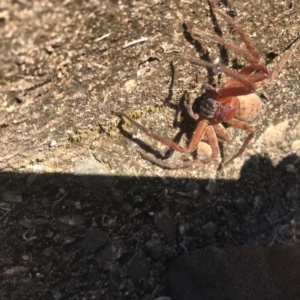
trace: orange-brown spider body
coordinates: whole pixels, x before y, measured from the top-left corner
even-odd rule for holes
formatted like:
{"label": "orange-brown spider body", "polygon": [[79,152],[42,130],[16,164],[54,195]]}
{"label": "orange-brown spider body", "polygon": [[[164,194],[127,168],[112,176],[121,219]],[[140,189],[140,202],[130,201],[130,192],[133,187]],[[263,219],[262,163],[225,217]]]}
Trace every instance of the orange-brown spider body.
{"label": "orange-brown spider body", "polygon": [[191,118],[197,120],[197,125],[187,147],[183,147],[171,140],[165,138],[149,130],[129,117],[125,113],[119,112],[114,112],[115,115],[124,117],[130,121],[147,135],[176,151],[184,153],[191,153],[195,151],[200,141],[205,137],[212,150],[211,156],[178,163],[167,163],[155,159],[140,152],[144,158],[161,167],[173,169],[208,163],[215,159],[219,156],[219,148],[218,141],[229,141],[230,137],[228,132],[222,124],[225,123],[230,126],[246,131],[248,134],[244,142],[238,152],[226,162],[226,164],[242,154],[254,136],[254,127],[247,123],[253,120],[260,114],[262,106],[261,100],[255,93],[257,88],[269,83],[277,77],[281,69],[295,52],[300,43],[300,38],[288,49],[270,75],[266,66],[260,59],[258,51],[251,40],[233,19],[218,8],[213,0],[209,0],[212,11],[223,18],[226,22],[230,24],[241,39],[244,44],[246,49],[209,31],[197,29],[190,23],[186,21],[186,26],[192,35],[197,35],[206,38],[223,45],[229,50],[240,56],[249,64],[238,72],[220,64],[215,65],[207,61],[193,58],[183,55],[182,58],[189,62],[212,70],[215,74],[219,73],[223,73],[231,78],[221,85],[218,90],[208,84],[204,84],[201,88],[205,90],[196,114],[193,109],[192,104],[191,93],[187,91],[186,96],[188,101],[187,111]]}

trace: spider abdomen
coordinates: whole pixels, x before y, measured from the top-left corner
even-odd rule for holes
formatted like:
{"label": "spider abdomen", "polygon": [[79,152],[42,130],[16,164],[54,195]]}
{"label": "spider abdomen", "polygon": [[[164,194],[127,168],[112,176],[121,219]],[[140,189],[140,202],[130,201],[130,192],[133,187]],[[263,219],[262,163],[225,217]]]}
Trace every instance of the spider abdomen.
{"label": "spider abdomen", "polygon": [[260,113],[262,109],[262,103],[260,97],[256,94],[254,93],[246,95],[236,97],[238,98],[238,108],[235,117],[240,120],[247,122],[254,120]]}

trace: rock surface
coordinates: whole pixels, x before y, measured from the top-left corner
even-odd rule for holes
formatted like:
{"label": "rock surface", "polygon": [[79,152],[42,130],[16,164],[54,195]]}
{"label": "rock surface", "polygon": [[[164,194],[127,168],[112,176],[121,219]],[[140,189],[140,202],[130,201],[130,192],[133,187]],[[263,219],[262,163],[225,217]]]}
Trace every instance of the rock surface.
{"label": "rock surface", "polygon": [[249,300],[253,299],[260,300],[277,300],[284,299],[295,300],[299,299],[300,291],[299,279],[300,273],[300,246],[275,246],[270,248],[256,247],[234,247],[222,249],[214,247],[207,247],[193,253],[185,255],[175,261],[169,271],[168,276],[168,284],[172,300],[228,300]]}

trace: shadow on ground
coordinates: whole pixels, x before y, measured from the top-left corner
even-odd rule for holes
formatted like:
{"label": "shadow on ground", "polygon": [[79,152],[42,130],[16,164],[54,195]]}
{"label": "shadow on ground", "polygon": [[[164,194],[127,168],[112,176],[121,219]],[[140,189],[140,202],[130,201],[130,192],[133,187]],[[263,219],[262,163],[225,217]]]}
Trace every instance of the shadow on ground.
{"label": "shadow on ground", "polygon": [[294,154],[285,158],[275,167],[267,157],[253,156],[244,164],[238,181],[224,180],[217,181],[165,178],[86,176],[67,174],[0,173],[0,223],[1,240],[0,253],[2,270],[0,288],[0,293],[3,299],[152,299],[168,295],[165,286],[165,274],[171,262],[180,255],[208,245],[223,247],[231,245],[240,246],[249,245],[298,244],[300,235],[299,226],[299,184],[300,158]]}

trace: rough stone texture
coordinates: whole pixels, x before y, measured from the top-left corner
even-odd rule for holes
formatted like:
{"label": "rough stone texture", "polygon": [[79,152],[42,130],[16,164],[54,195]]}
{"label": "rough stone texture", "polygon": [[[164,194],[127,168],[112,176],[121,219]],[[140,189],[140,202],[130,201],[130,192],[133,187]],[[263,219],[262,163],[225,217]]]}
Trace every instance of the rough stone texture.
{"label": "rough stone texture", "polygon": [[[182,253],[207,246],[299,244],[300,234],[299,225],[300,164],[299,153],[300,127],[298,116],[300,57],[298,51],[273,83],[259,91],[266,109],[255,121],[256,137],[243,156],[222,171],[218,171],[219,160],[205,166],[182,170],[163,170],[142,159],[136,150],[141,149],[159,157],[166,151],[165,147],[146,137],[134,127],[111,115],[112,110],[125,111],[147,127],[166,137],[173,138],[183,132],[182,145],[190,138],[194,124],[181,115],[184,90],[193,88],[195,75],[198,70],[201,82],[208,81],[218,86],[227,79],[222,75],[212,78],[205,69],[190,65],[180,59],[181,52],[215,62],[220,59],[230,67],[241,69],[245,61],[204,39],[193,40],[184,30],[183,20],[191,20],[198,28],[214,30],[219,24],[225,38],[238,39],[230,27],[221,19],[216,24],[206,1],[124,1],[34,1],[2,1],[0,11],[0,255],[1,274],[0,295],[6,299],[153,299],[168,294],[163,285],[167,266]],[[300,4],[296,1],[237,1],[220,1],[221,9],[232,15],[250,35],[271,71],[287,47],[299,36]],[[229,128],[233,141],[222,146],[222,157],[227,158],[237,150],[245,136],[244,132]],[[181,160],[192,157],[174,153],[169,160]],[[213,224],[212,234],[207,234],[206,224]],[[148,241],[161,241],[158,245],[146,246]],[[139,258],[142,252],[142,258],[132,267],[132,258]],[[122,47],[142,38],[148,38],[127,47]],[[141,278],[135,275],[135,269],[141,273]],[[88,245],[81,244],[88,237]]]}
{"label": "rough stone texture", "polygon": [[[174,171],[164,170],[144,161],[134,150],[141,148],[157,155],[156,150],[163,152],[165,148],[137,131],[133,126],[116,127],[121,121],[110,113],[114,110],[126,111],[140,122],[164,136],[174,138],[181,130],[189,136],[194,128],[178,116],[184,91],[193,86],[196,72],[200,72],[200,81],[218,85],[226,80],[226,76],[209,77],[205,69],[185,63],[180,57],[180,52],[214,62],[220,60],[232,67],[241,67],[245,62],[234,54],[201,37],[192,40],[183,27],[184,20],[192,21],[198,28],[213,30],[218,26],[224,37],[240,42],[223,20],[215,22],[205,1],[155,1],[147,3],[139,1],[63,1],[54,1],[4,2],[2,6],[0,33],[1,37],[0,56],[1,63],[0,99],[1,151],[0,170],[29,170],[37,168],[43,171],[67,172],[74,169],[74,161],[92,157],[97,160],[99,169],[106,174],[121,174],[127,176],[143,174],[176,177],[213,178],[237,178],[242,165],[249,156],[255,154],[269,155],[274,163],[278,163],[283,157],[298,149],[292,146],[294,141],[300,139],[297,106],[300,92],[298,83],[299,65],[299,56],[297,52],[275,81],[258,93],[264,95],[265,112],[255,121],[257,136],[243,157],[227,168],[225,173],[216,173],[218,161],[206,166]],[[254,41],[269,69],[273,68],[286,49],[299,35],[300,4],[274,0],[243,3],[239,1],[223,2],[222,8],[237,20]],[[225,158],[231,155],[237,150],[246,133],[230,128],[233,141],[224,145]],[[285,124],[283,135],[272,134],[272,128],[278,129],[277,124]],[[185,156],[175,153],[170,160],[183,160]],[[125,47],[128,43],[142,38],[148,40]],[[182,145],[186,142],[183,134]],[[76,172],[80,172],[76,164]]]}

